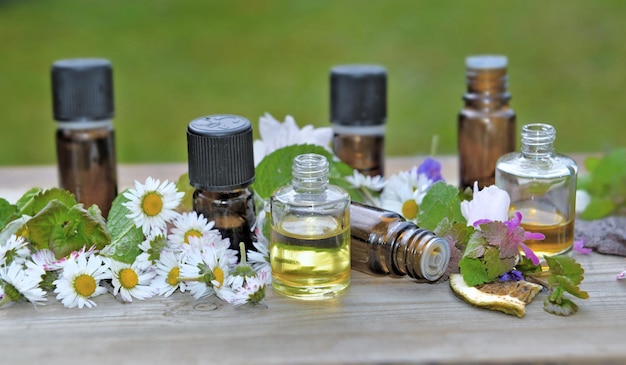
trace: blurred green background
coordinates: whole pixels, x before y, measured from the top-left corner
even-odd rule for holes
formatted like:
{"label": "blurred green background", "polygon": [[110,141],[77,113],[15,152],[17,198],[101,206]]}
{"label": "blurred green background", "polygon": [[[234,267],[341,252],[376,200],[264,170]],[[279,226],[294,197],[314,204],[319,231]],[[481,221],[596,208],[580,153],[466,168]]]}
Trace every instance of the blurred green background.
{"label": "blurred green background", "polygon": [[329,69],[335,65],[349,63],[374,63],[386,66],[389,74],[387,155],[429,154],[432,135],[440,136],[439,154],[456,154],[456,117],[465,88],[464,63],[466,55],[486,53],[505,54],[509,59],[511,105],[518,115],[518,131],[524,123],[545,122],[557,128],[557,148],[561,153],[603,151],[625,145],[626,85],[626,1],[584,0],[526,1],[374,1],[297,1],[83,0],[0,0],[0,165],[51,164],[56,162],[49,73],[51,64],[58,59],[80,57],[105,57],[113,62],[116,109],[117,156],[121,163],[186,162],[185,126],[193,119],[206,114],[229,113],[245,116],[257,126],[258,118],[267,111],[281,121],[289,113],[301,125],[329,126]]}

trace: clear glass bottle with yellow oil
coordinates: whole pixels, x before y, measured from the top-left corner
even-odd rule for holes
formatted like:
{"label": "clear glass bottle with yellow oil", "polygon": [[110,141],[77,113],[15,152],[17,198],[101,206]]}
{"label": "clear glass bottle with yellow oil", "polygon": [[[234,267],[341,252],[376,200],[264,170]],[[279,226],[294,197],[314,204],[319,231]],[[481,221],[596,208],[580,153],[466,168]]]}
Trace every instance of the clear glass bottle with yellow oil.
{"label": "clear glass bottle with yellow oil", "polygon": [[307,300],[315,300],[335,298],[347,290],[350,283],[350,224],[349,209],[350,201],[348,192],[328,183],[329,164],[325,157],[317,154],[302,154],[294,159],[292,170],[293,174],[292,184],[278,189],[273,195],[270,201],[271,211],[270,257],[272,272],[272,286],[277,293],[290,297]]}
{"label": "clear glass bottle with yellow oil", "polygon": [[496,170],[496,185],[509,193],[511,200],[510,213],[517,211],[523,215],[521,225],[526,231],[544,233],[545,240],[531,240],[525,242],[539,257],[564,253],[571,249],[574,238],[575,202],[577,175],[577,166],[574,160],[567,156],[554,153],[554,144],[556,132],[553,126],[546,124],[528,124],[523,127],[521,135],[521,152],[510,153],[503,156],[498,160]]}

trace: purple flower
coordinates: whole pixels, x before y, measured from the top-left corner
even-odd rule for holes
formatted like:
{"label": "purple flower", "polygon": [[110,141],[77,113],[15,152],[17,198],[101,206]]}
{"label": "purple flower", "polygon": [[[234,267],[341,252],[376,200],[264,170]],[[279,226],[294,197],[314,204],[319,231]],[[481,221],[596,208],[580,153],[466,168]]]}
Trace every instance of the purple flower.
{"label": "purple flower", "polygon": [[540,233],[526,232],[520,225],[523,216],[520,212],[515,212],[514,216],[507,221],[502,222],[485,219],[479,220],[474,223],[474,226],[480,226],[484,236],[491,245],[500,246],[500,257],[511,257],[519,252],[520,248],[528,258],[531,260],[534,265],[539,265],[539,260],[535,254],[524,242],[527,240],[541,240],[546,237]]}
{"label": "purple flower", "polygon": [[517,270],[512,270],[504,274],[499,277],[499,281],[519,281],[524,280],[524,278],[521,272]]}
{"label": "purple flower", "polygon": [[626,279],[626,270],[624,271],[623,271],[617,274],[616,279],[619,280]]}
{"label": "purple flower", "polygon": [[517,211],[509,221],[504,222],[508,229],[510,237],[515,237],[514,232],[519,232],[521,229],[524,233],[523,239],[517,239],[515,243],[522,249],[527,258],[531,259],[532,263],[535,265],[539,265],[539,260],[533,251],[529,247],[524,244],[524,241],[529,240],[541,240],[545,239],[545,235],[541,233],[527,232],[520,226],[522,219],[522,214]]}
{"label": "purple flower", "polygon": [[588,254],[592,252],[592,249],[590,248],[585,248],[584,246],[585,240],[586,239],[582,238],[579,240],[575,240],[573,243],[573,250],[580,253],[584,254]]}
{"label": "purple flower", "polygon": [[426,158],[418,168],[417,171],[418,175],[423,174],[427,176],[433,183],[439,181],[443,181],[443,178],[441,174],[441,166],[439,162],[434,159],[430,157],[426,157]]}

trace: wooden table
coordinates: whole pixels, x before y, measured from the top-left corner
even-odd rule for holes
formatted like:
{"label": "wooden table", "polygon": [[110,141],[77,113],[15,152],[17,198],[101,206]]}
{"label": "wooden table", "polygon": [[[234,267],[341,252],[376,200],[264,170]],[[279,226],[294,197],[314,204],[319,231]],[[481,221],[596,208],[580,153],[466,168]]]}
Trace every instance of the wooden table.
{"label": "wooden table", "polygon": [[[581,310],[572,317],[558,317],[542,311],[544,293],[528,306],[526,316],[520,319],[509,315],[471,307],[454,296],[447,284],[418,284],[407,278],[373,277],[353,270],[351,287],[346,295],[336,300],[319,302],[302,302],[282,297],[268,289],[264,307],[233,307],[214,298],[196,301],[189,295],[179,293],[167,298],[159,297],[122,305],[108,294],[95,298],[96,309],[66,309],[49,294],[49,304],[36,308],[24,303],[0,309],[0,364],[52,363],[161,364],[189,363],[234,364],[262,364],[417,363],[605,363],[626,364],[626,282],[615,280],[616,274],[626,268],[624,257],[574,254],[586,271],[582,289],[590,293],[588,300],[575,299]],[[34,186],[51,187],[57,183],[55,167],[0,168],[0,196],[19,196],[26,188]],[[121,188],[130,187],[134,179],[144,180],[148,176],[175,181],[187,169],[185,164],[119,166]],[[421,163],[421,158],[394,158],[388,162],[389,172]],[[444,176],[449,182],[457,179],[455,158],[443,157]]]}

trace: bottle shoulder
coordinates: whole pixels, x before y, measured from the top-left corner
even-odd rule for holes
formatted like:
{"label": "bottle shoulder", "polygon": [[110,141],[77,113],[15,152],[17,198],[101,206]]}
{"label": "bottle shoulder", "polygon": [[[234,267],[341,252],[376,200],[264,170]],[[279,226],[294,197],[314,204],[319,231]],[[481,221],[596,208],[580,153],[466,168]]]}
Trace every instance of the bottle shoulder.
{"label": "bottle shoulder", "polygon": [[292,186],[288,185],[277,189],[272,196],[271,201],[280,202],[284,204],[299,205],[305,206],[309,205],[332,204],[343,202],[349,203],[350,199],[349,193],[343,188],[333,185],[328,185],[325,190],[313,193],[305,193],[295,190]]}
{"label": "bottle shoulder", "polygon": [[542,158],[529,158],[518,152],[514,152],[502,156],[497,160],[496,167],[497,173],[504,173],[519,176],[541,178],[552,178],[560,176],[577,175],[578,169],[576,162],[571,158],[565,155],[557,154],[553,154],[548,157]]}

